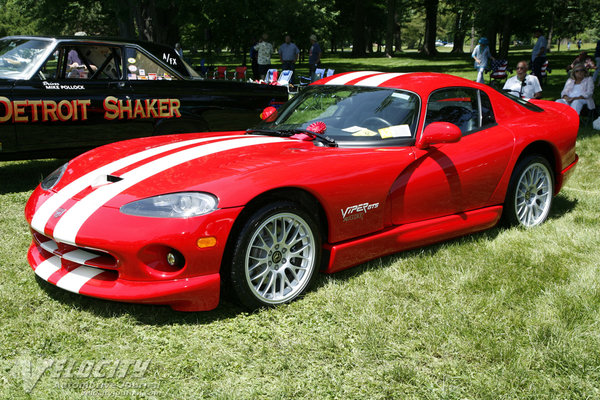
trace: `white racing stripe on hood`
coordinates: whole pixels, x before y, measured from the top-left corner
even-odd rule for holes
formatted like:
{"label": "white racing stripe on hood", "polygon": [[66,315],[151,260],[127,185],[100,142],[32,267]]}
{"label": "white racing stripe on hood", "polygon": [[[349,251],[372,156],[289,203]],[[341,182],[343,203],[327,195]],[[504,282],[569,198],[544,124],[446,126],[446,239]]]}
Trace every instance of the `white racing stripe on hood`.
{"label": "white racing stripe on hood", "polygon": [[369,77],[362,80],[356,83],[355,82],[355,86],[361,86],[376,87],[385,82],[391,79],[395,78],[399,76],[404,75],[404,73],[385,73],[378,75]]}
{"label": "white racing stripe on hood", "polygon": [[326,83],[324,85],[343,85],[353,80],[370,75],[376,74],[380,74],[380,72],[374,71],[360,71],[356,72],[353,72],[334,78]]}
{"label": "white racing stripe on hood", "polygon": [[129,188],[152,176],[178,165],[205,156],[238,148],[282,141],[286,139],[267,137],[249,137],[217,142],[195,147],[171,154],[143,165],[126,173],[121,176],[122,180],[99,188],[75,204],[68,210],[64,214],[55,227],[53,236],[58,241],[74,245],[78,231],[88,218],[107,202]]}
{"label": "white racing stripe on hood", "polygon": [[44,234],[44,229],[49,220],[58,208],[62,205],[69,199],[90,185],[93,180],[99,176],[112,173],[145,159],[167,151],[193,144],[202,143],[211,140],[216,140],[233,136],[216,137],[196,139],[179,142],[153,148],[136,153],[103,166],[75,180],[56,193],[46,200],[34,214],[31,224],[32,228],[42,234]]}

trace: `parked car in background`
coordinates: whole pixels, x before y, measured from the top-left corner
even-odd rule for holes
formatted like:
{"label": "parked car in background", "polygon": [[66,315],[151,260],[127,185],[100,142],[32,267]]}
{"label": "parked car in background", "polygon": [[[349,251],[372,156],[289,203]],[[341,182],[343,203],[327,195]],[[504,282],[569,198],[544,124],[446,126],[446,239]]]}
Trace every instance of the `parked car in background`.
{"label": "parked car in background", "polygon": [[280,105],[288,99],[286,88],[233,81],[202,80],[195,71],[179,57],[173,48],[146,42],[113,40],[79,36],[58,38],[14,36],[0,38],[0,159],[36,158],[76,154],[96,146],[124,139],[160,134],[239,129],[244,129],[258,123],[260,111],[267,105]]}

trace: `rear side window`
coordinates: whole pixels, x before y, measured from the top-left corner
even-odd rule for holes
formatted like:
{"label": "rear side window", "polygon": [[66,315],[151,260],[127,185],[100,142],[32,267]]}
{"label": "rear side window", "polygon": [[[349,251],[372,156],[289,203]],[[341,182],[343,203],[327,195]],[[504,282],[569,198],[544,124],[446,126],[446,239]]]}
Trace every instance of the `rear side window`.
{"label": "rear side window", "polygon": [[432,122],[448,122],[457,125],[461,130],[464,135],[486,128],[495,124],[495,120],[490,99],[485,93],[479,90],[471,88],[459,88],[442,89],[432,93],[428,101],[425,126]]}
{"label": "rear side window", "polygon": [[165,69],[159,64],[137,49],[133,48],[126,48],[125,54],[125,58],[127,73],[127,80],[174,80],[178,78]]}

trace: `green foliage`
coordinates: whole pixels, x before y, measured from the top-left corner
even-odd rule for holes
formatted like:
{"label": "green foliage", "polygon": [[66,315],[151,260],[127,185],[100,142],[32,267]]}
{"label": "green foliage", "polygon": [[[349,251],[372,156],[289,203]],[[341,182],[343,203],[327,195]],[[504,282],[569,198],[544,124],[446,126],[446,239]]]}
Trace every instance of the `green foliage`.
{"label": "green foliage", "polygon": [[32,35],[37,33],[37,24],[33,15],[29,12],[36,2],[32,0],[0,0],[0,8],[2,11],[0,14],[0,36],[15,35]]}
{"label": "green foliage", "polygon": [[[315,0],[215,0],[210,2],[203,0],[108,0],[101,2],[90,0],[0,0],[0,35],[21,34],[70,35],[78,31],[84,31],[92,35],[103,35],[145,39],[173,45],[179,40],[185,49],[203,51],[210,59],[225,49],[232,51],[240,62],[253,43],[266,31],[275,47],[282,43],[285,35],[289,34],[304,53],[309,47],[309,35],[316,34],[323,49],[337,50],[353,44],[353,55],[372,54],[375,44],[379,50],[389,40],[400,41],[410,49],[424,46],[425,1],[391,0],[337,0],[326,2]],[[451,42],[456,40],[459,44],[470,35],[471,27],[475,27],[477,37],[488,36],[494,49],[504,54],[512,41],[518,39],[529,44],[534,27],[540,27],[555,38],[582,37],[587,40],[596,40],[599,34],[595,23],[600,17],[600,11],[595,0],[537,0],[526,2],[517,2],[506,0],[440,0],[437,12],[436,38]]]}

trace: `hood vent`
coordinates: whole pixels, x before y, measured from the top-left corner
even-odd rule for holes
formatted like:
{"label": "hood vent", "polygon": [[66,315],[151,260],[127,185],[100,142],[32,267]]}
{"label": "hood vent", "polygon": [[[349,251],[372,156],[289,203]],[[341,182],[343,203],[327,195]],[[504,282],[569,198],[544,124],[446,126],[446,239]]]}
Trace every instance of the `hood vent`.
{"label": "hood vent", "polygon": [[113,175],[100,175],[92,182],[90,186],[93,188],[95,188],[106,185],[106,184],[115,183],[120,181],[124,178]]}

